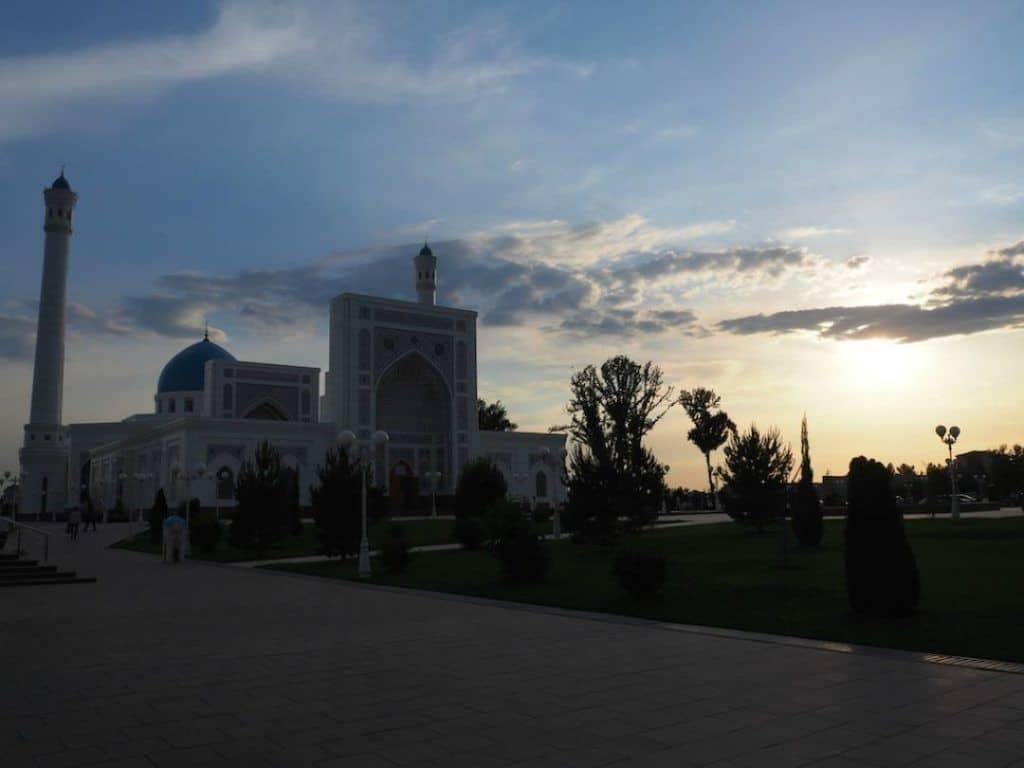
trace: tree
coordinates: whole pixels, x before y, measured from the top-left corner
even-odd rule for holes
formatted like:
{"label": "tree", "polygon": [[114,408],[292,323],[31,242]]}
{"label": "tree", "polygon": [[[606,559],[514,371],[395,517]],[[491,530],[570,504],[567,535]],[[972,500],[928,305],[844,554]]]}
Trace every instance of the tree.
{"label": "tree", "polygon": [[712,508],[716,508],[714,477],[711,461],[711,453],[721,447],[726,441],[731,433],[735,432],[736,426],[726,413],[720,409],[721,398],[712,389],[696,388],[680,392],[679,401],[694,425],[687,434],[688,440],[696,445],[705,457]]}
{"label": "tree", "polygon": [[902,463],[895,469],[895,475],[900,485],[903,496],[909,503],[916,503],[921,497],[921,481],[913,465]]}
{"label": "tree", "polygon": [[845,534],[844,562],[848,597],[854,613],[879,616],[903,616],[914,612],[920,596],[920,584],[916,564],[892,490],[892,474],[879,462],[861,456],[851,459],[848,476],[848,504]]}
{"label": "tree", "polygon": [[759,532],[784,509],[786,487],[793,463],[793,457],[790,448],[784,445],[779,431],[773,427],[763,434],[753,424],[746,433],[733,432],[729,443],[724,449],[725,467],[718,470],[723,486],[722,496],[726,512],[736,520],[752,522]]}
{"label": "tree", "polygon": [[573,375],[570,383],[571,397],[567,407],[572,422],[566,428],[574,441],[569,456],[567,526],[581,538],[611,543],[615,538],[619,517],[625,515],[635,527],[654,519],[666,490],[664,477],[667,470],[644,444],[645,437],[672,406],[672,388],[665,386],[660,368],[649,361],[642,366],[622,355],[607,360],[598,370],[592,364]]}
{"label": "tree", "polygon": [[265,440],[259,443],[252,458],[244,461],[236,479],[235,494],[237,504],[230,530],[232,545],[241,548],[255,547],[258,554],[263,554],[287,535],[291,526],[290,492],[291,484],[288,474],[282,465],[280,454]]}
{"label": "tree", "polygon": [[508,490],[506,481],[501,471],[487,457],[481,457],[466,464],[459,475],[455,496],[455,514],[457,518],[483,517],[492,505],[505,499]]}
{"label": "tree", "polygon": [[323,464],[317,468],[317,484],[310,487],[310,498],[313,516],[321,549],[326,556],[358,554],[361,537],[361,488],[360,467],[358,462],[350,462],[346,451],[340,448],[330,448],[327,453]]}
{"label": "tree", "polygon": [[[149,533],[151,543],[157,545],[162,542],[163,522],[168,513],[168,506],[164,490],[161,488],[156,492],[153,504],[149,512]],[[91,500],[88,500],[87,504],[91,505]]]}
{"label": "tree", "polygon": [[809,452],[809,441],[806,415],[803,416],[801,427],[801,461],[800,476],[796,489],[793,509],[792,524],[795,535],[803,547],[815,547],[820,544],[823,534],[823,523],[822,512],[814,485],[813,474]]}
{"label": "tree", "polygon": [[508,418],[507,410],[500,400],[488,404],[482,399],[478,399],[478,421],[479,429],[485,431],[513,431],[519,426]]}

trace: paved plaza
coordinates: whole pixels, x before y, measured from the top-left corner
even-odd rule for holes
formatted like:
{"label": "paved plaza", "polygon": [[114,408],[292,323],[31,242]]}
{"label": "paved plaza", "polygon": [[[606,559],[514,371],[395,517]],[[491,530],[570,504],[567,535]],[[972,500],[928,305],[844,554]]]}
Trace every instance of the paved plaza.
{"label": "paved plaza", "polygon": [[106,526],[97,534],[83,534],[74,553],[57,546],[59,563],[99,577],[97,584],[6,589],[0,598],[0,763],[4,768],[84,765],[125,766],[266,765],[383,766],[598,766],[871,766],[904,765],[1024,766],[1024,675],[922,662],[908,654],[836,651],[622,621],[376,588],[278,573],[191,563],[167,567],[148,555],[102,548],[127,526]]}

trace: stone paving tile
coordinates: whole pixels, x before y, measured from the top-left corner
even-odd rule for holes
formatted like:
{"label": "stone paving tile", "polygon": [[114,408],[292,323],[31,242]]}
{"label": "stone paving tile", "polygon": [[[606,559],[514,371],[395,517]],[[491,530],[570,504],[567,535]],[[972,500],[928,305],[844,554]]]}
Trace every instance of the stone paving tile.
{"label": "stone paving tile", "polygon": [[[18,659],[0,689],[0,763],[3,767],[90,764],[131,765],[362,766],[507,766],[514,765],[771,766],[1010,765],[1024,757],[1024,675],[933,665],[874,653],[845,653],[663,629],[635,622],[599,621],[569,615],[188,563],[171,569],[132,553],[98,550],[75,567],[101,576],[98,584],[47,592],[45,605],[32,590],[13,591],[0,621],[5,651]],[[78,652],[67,655],[63,638],[75,636]]]}

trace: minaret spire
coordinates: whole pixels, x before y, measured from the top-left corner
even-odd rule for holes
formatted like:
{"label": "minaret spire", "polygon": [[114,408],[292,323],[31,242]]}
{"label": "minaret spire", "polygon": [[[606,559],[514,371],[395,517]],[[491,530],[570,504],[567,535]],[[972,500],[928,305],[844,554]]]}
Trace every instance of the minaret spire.
{"label": "minaret spire", "polygon": [[24,480],[22,498],[24,512],[45,517],[63,511],[67,486],[66,468],[67,458],[67,443],[62,421],[63,378],[65,355],[66,306],[67,277],[73,214],[78,198],[65,177],[62,163],[60,176],[44,191],[44,226],[45,238],[29,423],[25,426],[24,445],[19,454]]}
{"label": "minaret spire", "polygon": [[414,263],[416,274],[416,286],[418,301],[423,304],[434,305],[436,301],[437,280],[436,275],[437,261],[425,239],[423,247],[415,258]]}

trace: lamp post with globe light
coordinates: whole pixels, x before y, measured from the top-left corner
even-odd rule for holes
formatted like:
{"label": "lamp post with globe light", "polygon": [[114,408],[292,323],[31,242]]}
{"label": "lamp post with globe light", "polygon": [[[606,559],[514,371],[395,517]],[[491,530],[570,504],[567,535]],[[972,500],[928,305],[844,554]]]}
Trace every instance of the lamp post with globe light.
{"label": "lamp post with globe light", "polygon": [[961,433],[959,426],[952,426],[948,429],[943,425],[939,425],[935,427],[935,432],[942,442],[946,444],[949,456],[948,463],[951,481],[951,516],[954,521],[960,520],[960,504],[958,494],[957,482],[955,464],[952,452],[952,448]]}
{"label": "lamp post with globe light", "polygon": [[[360,578],[370,578],[371,572],[367,527],[367,499],[366,492],[367,472],[373,461],[372,455],[365,461],[360,458],[361,492],[361,535],[358,568],[358,574]],[[339,442],[348,454],[357,443],[356,435],[350,430],[344,430],[339,435]],[[374,448],[386,447],[390,436],[384,430],[378,430],[373,434],[371,442]]]}

